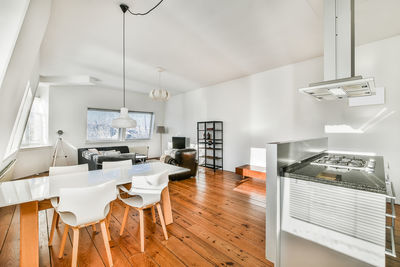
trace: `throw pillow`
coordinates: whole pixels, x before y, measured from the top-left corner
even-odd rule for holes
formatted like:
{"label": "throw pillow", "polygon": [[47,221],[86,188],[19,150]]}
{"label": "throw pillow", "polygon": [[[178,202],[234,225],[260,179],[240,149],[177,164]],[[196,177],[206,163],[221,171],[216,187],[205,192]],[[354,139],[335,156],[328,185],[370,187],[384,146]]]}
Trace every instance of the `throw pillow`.
{"label": "throw pillow", "polygon": [[90,148],[87,150],[91,153],[95,154],[99,154],[99,151],[95,148]]}

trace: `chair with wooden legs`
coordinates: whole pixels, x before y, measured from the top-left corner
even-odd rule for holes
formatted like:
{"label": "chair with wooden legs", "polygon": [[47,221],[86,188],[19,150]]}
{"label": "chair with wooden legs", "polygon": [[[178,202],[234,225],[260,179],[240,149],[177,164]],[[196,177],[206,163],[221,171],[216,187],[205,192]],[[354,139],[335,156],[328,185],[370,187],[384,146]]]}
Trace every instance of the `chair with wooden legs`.
{"label": "chair with wooden legs", "polygon": [[[134,208],[139,211],[140,226],[140,230],[141,252],[144,252],[144,215],[143,210],[151,207],[153,222],[154,224],[156,221],[154,206],[157,208],[158,213],[163,232],[166,240],[168,240],[168,236],[162,210],[160,204],[162,190],[167,187],[169,181],[168,176],[168,172],[163,172],[158,174],[146,176],[136,176],[132,177],[132,182],[130,190],[123,186],[119,186],[121,192],[118,197],[125,205],[125,210],[120,233],[122,235],[125,227],[130,207]],[[129,195],[129,198],[124,198],[121,193],[125,193]]]}
{"label": "chair with wooden legs", "polygon": [[111,181],[94,186],[81,188],[64,188],[60,189],[59,201],[55,209],[59,215],[65,226],[58,257],[62,259],[69,228],[73,228],[73,237],[72,266],[75,267],[77,265],[77,261],[79,237],[79,229],[88,226],[98,223],[100,224],[103,239],[106,251],[109,266],[113,266],[113,264],[108,236],[109,234],[105,221],[110,209],[110,205],[111,201],[115,200],[117,195],[115,181]]}
{"label": "chair with wooden legs", "polygon": [[[102,168],[103,170],[119,168],[128,168],[132,167],[132,161],[130,158],[129,160],[115,161],[104,161],[102,164]],[[113,205],[113,201],[110,205],[110,211],[109,213],[106,222],[108,228],[110,224],[110,218],[112,213]],[[109,239],[111,240],[110,236]]]}
{"label": "chair with wooden legs", "polygon": [[[71,174],[75,173],[88,172],[89,171],[88,164],[80,164],[82,165],[62,166],[50,167],[49,170],[49,176],[62,175]],[[48,244],[48,246],[52,246],[53,237],[54,237],[55,228],[58,228],[59,218],[58,213],[54,211],[53,213],[53,217]],[[51,203],[54,208],[54,205],[57,205],[57,199],[51,199]],[[95,226],[93,226],[93,230],[96,231]]]}

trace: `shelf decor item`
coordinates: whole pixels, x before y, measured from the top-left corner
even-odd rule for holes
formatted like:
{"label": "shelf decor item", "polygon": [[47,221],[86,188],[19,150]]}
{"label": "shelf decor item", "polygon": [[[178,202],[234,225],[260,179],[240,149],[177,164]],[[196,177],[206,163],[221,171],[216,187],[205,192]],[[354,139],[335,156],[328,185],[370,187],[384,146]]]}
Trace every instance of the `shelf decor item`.
{"label": "shelf decor item", "polygon": [[204,121],[202,122],[197,122],[197,140],[198,154],[197,152],[199,166],[210,168],[214,170],[214,173],[218,169],[223,170],[223,121]]}

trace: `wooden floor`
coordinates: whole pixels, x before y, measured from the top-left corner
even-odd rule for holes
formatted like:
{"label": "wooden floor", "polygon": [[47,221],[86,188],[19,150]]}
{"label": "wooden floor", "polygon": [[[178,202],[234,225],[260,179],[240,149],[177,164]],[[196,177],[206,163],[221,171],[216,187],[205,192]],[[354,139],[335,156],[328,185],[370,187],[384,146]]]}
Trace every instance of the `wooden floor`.
{"label": "wooden floor", "polygon": [[[233,173],[218,171],[214,174],[212,171],[200,169],[198,177],[170,183],[170,191],[173,210],[174,223],[168,226],[169,241],[165,241],[159,221],[156,225],[152,224],[150,211],[146,213],[145,228],[145,253],[140,253],[138,214],[131,209],[124,235],[120,237],[119,232],[123,214],[123,205],[117,201],[114,205],[111,220],[111,248],[114,266],[274,266],[264,258],[265,244],[265,183],[258,181],[250,181],[240,184],[241,177]],[[0,266],[18,266],[19,260],[19,208],[14,206],[0,209]],[[40,266],[70,266],[71,262],[72,242],[72,231],[70,231],[63,260],[57,258],[61,235],[64,227],[61,223],[54,237],[53,247],[49,248],[47,244],[52,215],[52,210],[40,211]],[[107,262],[101,234],[93,232],[92,227],[80,229],[78,266],[105,266]],[[392,259],[387,259],[387,266],[400,266],[400,262]],[[396,231],[397,241],[400,241],[400,231]],[[397,224],[399,230],[400,219]]]}

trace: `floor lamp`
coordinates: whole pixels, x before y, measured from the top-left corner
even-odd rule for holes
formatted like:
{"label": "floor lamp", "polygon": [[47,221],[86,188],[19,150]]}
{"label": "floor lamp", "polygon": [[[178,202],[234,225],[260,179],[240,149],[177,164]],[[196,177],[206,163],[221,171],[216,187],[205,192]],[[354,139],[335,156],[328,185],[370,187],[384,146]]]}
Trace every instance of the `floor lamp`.
{"label": "floor lamp", "polygon": [[157,126],[156,131],[156,133],[160,134],[160,152],[162,157],[163,152],[162,151],[162,136],[165,132],[166,134],[166,130],[165,126]]}

